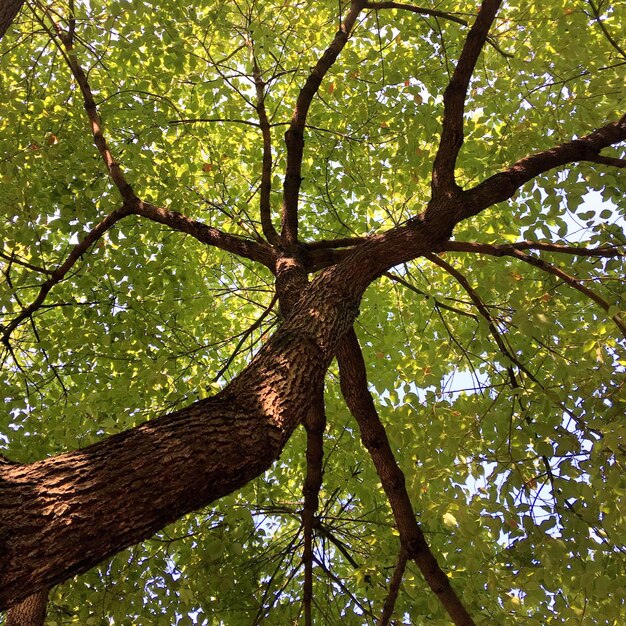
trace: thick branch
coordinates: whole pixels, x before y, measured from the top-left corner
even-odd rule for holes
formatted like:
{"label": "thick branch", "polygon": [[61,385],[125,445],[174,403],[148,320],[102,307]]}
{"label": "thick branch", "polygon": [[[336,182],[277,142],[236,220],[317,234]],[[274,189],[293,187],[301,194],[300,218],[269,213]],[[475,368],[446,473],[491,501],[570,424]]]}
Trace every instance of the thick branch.
{"label": "thick branch", "polygon": [[464,194],[466,205],[466,216],[474,215],[488,207],[512,197],[521,186],[540,175],[552,169],[578,161],[588,161],[624,167],[625,163],[622,159],[608,159],[598,155],[602,149],[626,140],[626,114],[617,121],[606,125],[582,137],[520,159],[507,169],[492,176]]}
{"label": "thick branch", "polygon": [[0,39],[2,38],[9,28],[24,3],[24,0],[1,0],[0,5]]}
{"label": "thick branch", "polygon": [[438,200],[456,191],[456,186],[454,173],[456,161],[463,142],[463,116],[468,87],[479,56],[487,39],[490,30],[502,0],[483,0],[476,20],[469,32],[451,80],[444,93],[444,112],[440,144],[434,161],[432,179],[432,188],[433,198]]}
{"label": "thick branch", "polygon": [[341,389],[350,410],[359,426],[363,443],[371,456],[393,512],[402,545],[409,557],[415,561],[432,591],[437,595],[453,622],[458,626],[474,626],[474,622],[463,605],[429,547],[422,531],[417,522],[405,485],[405,478],[397,464],[383,426],[379,418],[367,384],[365,364],[355,332],[352,328],[346,333],[337,351],[337,359],[339,364]]}
{"label": "thick branch", "polygon": [[287,150],[287,162],[283,190],[282,219],[282,236],[284,244],[288,246],[295,245],[298,239],[298,203],[301,181],[303,152],[304,148],[304,130],[309,107],[324,77],[348,41],[349,36],[364,5],[364,0],[353,0],[348,13],[333,41],[318,61],[307,79],[298,96],[291,123],[285,134],[285,142]]}
{"label": "thick branch", "polygon": [[139,201],[133,209],[133,213],[167,226],[175,230],[189,234],[201,242],[261,263],[273,270],[275,262],[277,256],[270,246],[251,240],[227,233],[190,218],[180,213],[145,202]]}
{"label": "thick branch", "polygon": [[15,605],[7,612],[5,626],[43,626],[47,610],[48,590],[46,589],[29,596],[19,603]]}
{"label": "thick branch", "polygon": [[88,116],[95,144],[104,162],[110,176],[125,203],[129,203],[137,200],[137,196],[126,179],[119,164],[113,156],[103,132],[102,124],[87,76],[79,62],[73,44],[73,37],[69,34],[59,34],[66,51],[66,60],[79,87],[84,99],[84,107]]}

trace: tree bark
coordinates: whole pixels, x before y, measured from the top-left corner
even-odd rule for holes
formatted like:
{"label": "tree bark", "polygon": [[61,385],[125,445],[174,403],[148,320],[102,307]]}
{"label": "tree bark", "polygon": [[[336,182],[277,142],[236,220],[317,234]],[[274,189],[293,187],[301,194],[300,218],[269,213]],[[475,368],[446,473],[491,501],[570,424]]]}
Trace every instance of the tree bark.
{"label": "tree bark", "polygon": [[125,548],[148,537],[185,514],[202,507],[239,488],[266,470],[277,458],[296,426],[303,420],[311,404],[314,390],[319,389],[340,338],[349,330],[358,313],[358,305],[365,288],[389,266],[435,248],[436,239],[423,229],[408,225],[372,239],[306,287],[291,316],[234,382],[219,394],[88,447],[27,465],[0,465],[0,561],[5,565],[0,572],[0,611],[10,607],[36,591],[49,587],[88,569]]}
{"label": "tree bark", "polygon": [[19,603],[15,605],[8,611],[5,626],[43,626],[46,614],[48,594],[48,590],[46,589],[29,596]]}
{"label": "tree bark", "polygon": [[0,39],[2,38],[9,28],[17,15],[25,0],[0,0]]}

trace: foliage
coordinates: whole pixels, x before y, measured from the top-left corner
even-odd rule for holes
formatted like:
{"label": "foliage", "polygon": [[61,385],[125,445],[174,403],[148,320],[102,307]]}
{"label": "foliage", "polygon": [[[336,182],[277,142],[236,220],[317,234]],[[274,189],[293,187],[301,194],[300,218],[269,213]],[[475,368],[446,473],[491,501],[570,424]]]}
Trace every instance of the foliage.
{"label": "foliage", "polygon": [[[507,257],[454,249],[399,265],[368,288],[356,326],[366,361],[369,384],[427,540],[471,614],[479,624],[621,624],[626,617],[623,581],[625,544],[624,339],[614,321],[626,307],[623,175],[603,163],[575,163],[535,178],[510,202],[501,203],[457,225],[453,239],[495,246],[524,241],[612,250],[597,256],[531,249]],[[43,305],[13,331],[3,353],[0,446],[3,456],[25,463],[87,445],[220,390],[238,374],[281,322],[272,274],[267,268],[139,216],[129,216],[107,231],[48,295]],[[273,143],[270,204],[277,228],[287,159],[282,140],[301,87],[331,40],[348,8],[337,2],[222,2],[188,3],[115,0],[75,3],[75,54],[87,72],[111,150],[140,198],[235,235],[257,240],[264,235],[258,213],[263,149],[254,74],[260,72]],[[447,18],[397,9],[364,9],[348,43],[326,76],[308,114],[299,211],[299,236],[305,242],[372,235],[403,223],[426,208],[442,124],[443,97],[477,7],[446,0],[423,5]],[[300,428],[270,471],[246,487],[52,591],[48,612],[49,624],[288,624],[302,620],[302,498],[306,437]],[[64,2],[28,6],[2,42],[1,189],[1,323],[5,326],[35,299],[40,286],[81,238],[121,203],[89,132],[81,93],[72,76],[54,24],[67,28],[70,7]],[[472,78],[465,106],[465,140],[455,169],[460,186],[471,187],[525,156],[584,135],[614,120],[624,103],[625,42],[619,39],[626,3],[551,2],[541,5],[511,1],[500,11]],[[400,547],[389,505],[339,389],[337,366],[327,372],[324,476],[315,538],[314,605],[317,623],[371,624],[380,614]],[[399,624],[448,624],[446,613],[413,564],[408,564],[394,612]],[[536,258],[561,272],[561,276],[531,263]],[[602,154],[624,158],[619,144]],[[592,289],[608,310],[578,288]]]}

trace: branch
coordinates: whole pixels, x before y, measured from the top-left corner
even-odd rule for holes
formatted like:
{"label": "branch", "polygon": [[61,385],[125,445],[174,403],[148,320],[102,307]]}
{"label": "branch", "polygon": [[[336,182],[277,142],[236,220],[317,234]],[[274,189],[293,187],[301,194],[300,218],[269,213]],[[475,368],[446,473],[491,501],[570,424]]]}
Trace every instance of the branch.
{"label": "branch", "polygon": [[487,39],[489,32],[502,0],[483,0],[475,22],[469,32],[451,80],[444,93],[444,111],[440,144],[434,161],[432,179],[432,190],[433,198],[439,200],[453,193],[457,190],[454,173],[456,161],[463,142],[463,114],[469,83],[479,56]]}
{"label": "branch", "polygon": [[263,141],[262,173],[260,191],[260,214],[262,229],[267,240],[273,245],[277,245],[279,241],[278,235],[272,223],[270,198],[271,193],[272,157],[271,134],[270,125],[265,106],[265,83],[262,79],[261,72],[253,51],[253,75],[256,91],[256,109],[262,133]]}
{"label": "branch", "polygon": [[[485,244],[462,242],[447,242],[444,247],[446,250],[478,252],[495,256],[509,256],[520,260],[555,276],[559,278],[575,289],[579,291],[595,302],[608,313],[611,306],[603,297],[587,287],[578,280],[557,267],[540,258],[526,254],[519,249],[537,248],[557,252],[564,252],[589,256],[625,256],[619,248],[603,248],[589,249],[559,246],[552,244],[543,244],[528,242],[522,242],[515,244],[496,246]],[[618,313],[610,317],[626,338],[626,325]]]}
{"label": "branch", "polygon": [[38,294],[34,301],[20,312],[9,324],[2,329],[2,342],[8,347],[11,333],[26,319],[32,316],[35,311],[40,308],[52,287],[62,281],[72,267],[103,234],[123,218],[132,213],[132,209],[125,204],[108,215],[90,231],[86,235],[83,240],[76,244],[64,262],[53,271],[50,276],[41,286]]}
{"label": "branch", "polygon": [[84,107],[89,119],[94,143],[101,155],[110,176],[125,203],[136,202],[137,197],[131,186],[126,179],[119,164],[114,158],[104,135],[101,121],[86,74],[79,62],[73,43],[73,34],[72,29],[67,33],[62,32],[59,27],[55,24],[59,38],[65,49],[66,53],[64,57],[79,87],[84,99]]}
{"label": "branch", "polygon": [[3,37],[11,25],[24,3],[24,0],[3,0],[0,3],[0,39]]}
{"label": "branch", "polygon": [[44,589],[29,596],[9,609],[6,615],[5,626],[41,626],[44,624],[47,610],[48,596],[48,589]]}
{"label": "branch", "polygon": [[435,306],[458,314],[464,316],[469,317],[475,320],[477,319],[475,315],[466,311],[445,304],[435,298],[430,294],[419,289],[412,284],[400,277],[390,272],[385,272],[383,275],[393,281],[404,286],[404,287],[417,294],[422,296],[427,300],[432,298]]}
{"label": "branch", "polygon": [[430,16],[445,19],[449,21],[455,22],[464,26],[468,25],[468,21],[451,13],[437,10],[420,7],[399,2],[387,1],[383,1],[381,2],[367,2],[363,8],[376,10],[383,9],[393,9],[404,10],[418,14]]}
{"label": "branch", "polygon": [[429,547],[422,531],[417,522],[405,485],[405,478],[396,461],[383,426],[380,420],[367,384],[366,369],[361,350],[354,329],[350,329],[340,343],[336,354],[339,365],[341,390],[351,412],[359,425],[362,440],[372,459],[392,509],[402,545],[409,557],[415,561],[432,591],[436,594],[456,626],[474,626],[474,622],[463,605]]}
{"label": "branch", "polygon": [[586,248],[578,246],[568,246],[543,242],[535,242],[527,240],[525,241],[496,245],[486,244],[474,242],[454,241],[448,241],[442,247],[442,251],[455,251],[472,252],[488,254],[492,256],[513,256],[513,251],[526,250],[540,250],[550,252],[569,254],[578,256],[601,257],[611,258],[614,257],[621,257],[626,255],[623,247],[611,246],[592,248]]}
{"label": "branch", "polygon": [[539,175],[557,167],[578,161],[587,161],[622,167],[626,166],[626,160],[599,156],[599,150],[626,140],[626,114],[618,120],[595,130],[587,135],[520,159],[507,169],[490,177],[472,189],[464,193],[465,209],[460,219],[474,215],[488,207],[512,197],[520,187]]}
{"label": "branch", "polygon": [[298,235],[298,200],[301,181],[302,164],[304,144],[304,130],[309,107],[325,75],[333,64],[346,44],[360,12],[365,4],[364,0],[353,0],[348,13],[332,42],[317,62],[299,93],[290,125],[285,134],[285,142],[287,150],[286,172],[283,186],[282,223],[282,230],[281,235],[284,243],[288,246],[297,244]]}
{"label": "branch", "polygon": [[401,547],[398,557],[393,576],[390,583],[388,593],[385,600],[380,618],[376,626],[388,626],[394,611],[395,605],[404,573],[408,559],[408,553]]}
{"label": "branch", "polygon": [[[514,363],[518,362],[514,354],[513,355],[505,343],[487,307],[478,294],[463,274],[444,260],[434,254],[426,254],[424,257],[443,269],[453,277],[463,288],[467,293],[481,315],[487,322],[489,330],[502,355]],[[514,389],[519,387],[517,379],[511,366],[507,363],[506,368],[511,384]]]}
{"label": "branch", "polygon": [[304,579],[303,600],[305,619],[305,626],[312,626],[313,570],[313,535],[317,520],[316,515],[319,505],[319,492],[321,487],[323,474],[323,435],[326,424],[326,417],[323,398],[323,389],[314,392],[316,397],[305,419],[304,424],[307,435],[306,460],[307,464],[306,475],[303,489],[304,499],[304,507],[302,513],[302,519],[304,535],[304,547],[302,559],[304,566]]}
{"label": "branch", "polygon": [[138,201],[132,213],[162,224],[166,225],[175,230],[189,234],[201,242],[261,263],[273,270],[276,256],[271,247],[265,244],[227,233],[190,218],[180,213],[142,201]]}

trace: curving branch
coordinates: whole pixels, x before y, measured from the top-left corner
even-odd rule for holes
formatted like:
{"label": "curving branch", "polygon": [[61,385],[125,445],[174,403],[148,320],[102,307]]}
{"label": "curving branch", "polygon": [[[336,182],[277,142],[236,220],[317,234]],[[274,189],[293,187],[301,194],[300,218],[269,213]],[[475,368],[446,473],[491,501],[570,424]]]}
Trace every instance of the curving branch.
{"label": "curving branch", "polygon": [[444,112],[440,142],[433,166],[432,181],[432,194],[435,201],[452,195],[458,191],[454,174],[456,162],[463,140],[463,116],[468,87],[479,56],[487,40],[488,34],[501,4],[501,0],[483,0],[476,19],[468,34],[451,80],[444,93]]}
{"label": "curving branch", "polygon": [[307,79],[298,96],[290,125],[285,134],[285,143],[287,151],[287,159],[286,170],[283,187],[282,220],[281,238],[286,246],[294,246],[298,240],[298,208],[299,194],[302,178],[302,165],[304,145],[304,132],[308,111],[312,101],[319,88],[324,77],[345,46],[354,27],[359,14],[365,4],[364,0],[353,0],[348,13],[336,34],[332,42],[317,62]]}
{"label": "curving branch", "polygon": [[[564,247],[551,244],[535,244],[528,242],[499,246],[484,244],[464,242],[449,242],[444,246],[446,250],[477,252],[494,256],[510,256],[540,269],[555,276],[592,300],[608,313],[611,307],[610,303],[601,296],[574,277],[552,264],[535,256],[524,253],[521,249],[537,248],[557,252],[564,252],[589,256],[613,257],[624,256],[624,252],[617,248],[604,248],[588,249],[572,247]],[[611,317],[626,339],[626,324],[620,315],[616,313]]]}
{"label": "curving branch", "polygon": [[[464,275],[443,259],[434,254],[423,255],[434,264],[441,268],[453,277],[459,283],[469,296],[479,313],[486,321],[491,334],[502,355],[508,359],[513,363],[517,363],[517,359],[506,344],[495,323],[486,305]],[[507,364],[506,369],[511,385],[514,389],[520,387],[512,367]]]}
{"label": "curving branch", "polygon": [[339,366],[341,390],[351,412],[357,421],[361,434],[361,438],[373,461],[392,510],[402,546],[410,559],[414,560],[432,591],[436,594],[456,626],[475,626],[474,622],[451,585],[448,578],[441,568],[427,543],[423,532],[417,522],[405,484],[405,478],[395,459],[384,428],[380,420],[367,384],[365,363],[355,331],[352,327],[344,336],[338,347],[336,354]]}

